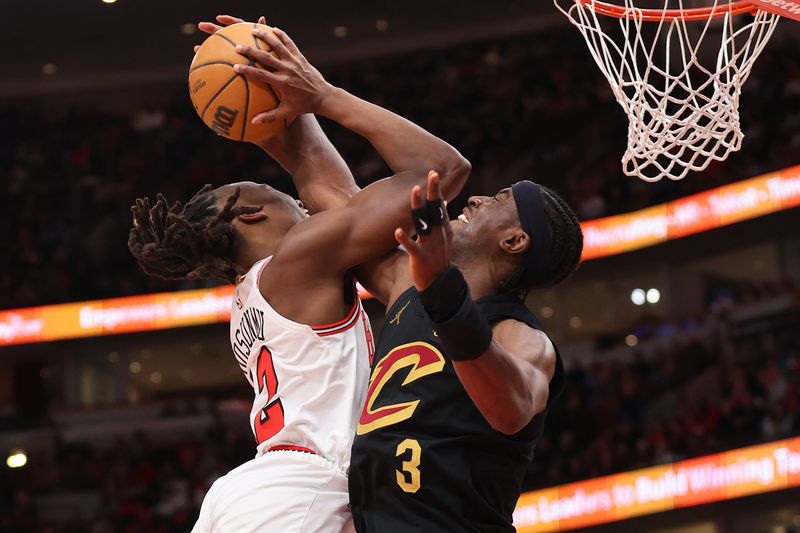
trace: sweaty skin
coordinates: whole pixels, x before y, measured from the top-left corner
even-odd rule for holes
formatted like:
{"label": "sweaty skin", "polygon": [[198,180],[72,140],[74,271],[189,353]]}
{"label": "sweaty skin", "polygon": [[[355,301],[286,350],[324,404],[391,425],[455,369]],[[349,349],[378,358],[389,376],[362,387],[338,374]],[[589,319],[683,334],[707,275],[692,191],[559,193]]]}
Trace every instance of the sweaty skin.
{"label": "sweaty skin", "polygon": [[[242,193],[238,203],[264,207],[256,213],[239,216],[234,222],[241,240],[237,247],[236,263],[246,271],[259,259],[272,255],[272,259],[261,275],[260,291],[272,307],[283,316],[297,323],[320,324],[335,322],[345,316],[352,304],[352,293],[346,281],[352,268],[389,252],[396,246],[392,232],[397,225],[409,225],[404,195],[410,186],[424,182],[427,170],[432,167],[438,168],[444,177],[446,192],[451,197],[456,195],[469,175],[470,165],[453,147],[405,119],[330,85],[306,59],[288,36],[276,28],[273,34],[254,29],[254,35],[263,40],[279,55],[277,59],[267,52],[248,47],[237,47],[238,52],[270,69],[242,66],[237,71],[255,84],[269,84],[281,97],[281,104],[269,113],[267,120],[297,119],[282,142],[265,142],[262,147],[277,154],[280,162],[296,172],[302,198],[314,208],[334,208],[307,219],[299,206],[291,206],[289,197],[268,187],[250,183],[236,184]],[[340,159],[308,113],[322,115],[365,137],[387,162],[395,174],[359,191]],[[307,177],[321,166],[317,163],[307,163],[320,152],[336,170],[311,179]],[[348,183],[326,187],[331,194],[320,193],[319,179],[336,179],[341,175]],[[299,151],[286,150],[292,135],[300,136]],[[217,191],[221,202],[230,192],[230,187]],[[345,203],[344,196],[354,193]],[[313,298],[314,306],[306,305]]]}
{"label": "sweaty skin", "polygon": [[[514,265],[505,252],[511,250],[519,252],[527,248],[527,235],[521,231],[510,191],[502,191],[494,197],[472,197],[463,216],[451,223],[454,250],[447,250],[448,237],[435,232],[420,241],[416,257],[391,248],[381,257],[367,261],[357,270],[358,278],[378,300],[390,307],[399,295],[412,286],[425,270],[429,281],[447,265],[452,257],[463,272],[474,298],[493,293],[495,288]],[[493,340],[486,352],[475,360],[454,363],[459,378],[475,404],[492,427],[504,433],[515,433],[546,407],[549,393],[548,384],[554,373],[555,351],[549,338],[543,333],[515,320],[503,320],[493,326]],[[302,201],[314,211],[341,209],[359,189],[345,163],[311,115],[299,116],[287,133],[287,138],[278,138],[259,144],[263,149],[278,160],[294,179]],[[367,113],[372,105],[361,101],[340,119],[370,140],[396,174],[410,168],[422,175],[428,170],[437,169],[443,185],[445,199],[453,199],[452,175],[443,172],[434,152],[442,147],[436,143],[410,142],[406,139],[393,145],[398,136],[377,136],[387,124],[374,122]],[[403,222],[395,225],[411,231],[406,194],[413,186],[407,180],[403,185],[406,189],[392,188],[404,201],[399,215]],[[410,128],[409,133],[419,133],[419,128],[403,122],[395,127]],[[283,303],[282,313],[303,312]],[[241,20],[224,17],[220,22],[227,24]],[[346,310],[330,313],[334,321]],[[253,51],[245,50],[245,55],[257,60]],[[421,281],[416,287],[423,290],[429,282]],[[385,120],[392,114],[387,111],[380,110]],[[435,189],[429,190],[429,195],[436,195]]]}

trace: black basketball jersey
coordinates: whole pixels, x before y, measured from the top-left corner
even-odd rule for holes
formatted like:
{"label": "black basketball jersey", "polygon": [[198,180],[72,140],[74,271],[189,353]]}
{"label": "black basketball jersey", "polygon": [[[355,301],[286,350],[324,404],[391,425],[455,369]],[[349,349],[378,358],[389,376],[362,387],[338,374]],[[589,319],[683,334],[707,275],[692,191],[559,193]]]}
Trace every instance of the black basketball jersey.
{"label": "black basketball jersey", "polygon": [[[535,443],[542,433],[547,411],[537,416],[519,433],[509,436],[493,430],[474,405],[457,376],[426,316],[417,291],[413,287],[401,295],[387,313],[376,349],[367,397],[361,414],[353,447],[349,480],[350,499],[357,531],[361,533],[513,532],[512,515],[520,493],[522,480],[532,458]],[[477,301],[478,308],[491,324],[511,317],[537,329],[541,328],[536,318],[519,299],[508,296],[491,296]],[[557,354],[556,369],[550,384],[550,400],[555,398],[563,386],[563,366]]]}

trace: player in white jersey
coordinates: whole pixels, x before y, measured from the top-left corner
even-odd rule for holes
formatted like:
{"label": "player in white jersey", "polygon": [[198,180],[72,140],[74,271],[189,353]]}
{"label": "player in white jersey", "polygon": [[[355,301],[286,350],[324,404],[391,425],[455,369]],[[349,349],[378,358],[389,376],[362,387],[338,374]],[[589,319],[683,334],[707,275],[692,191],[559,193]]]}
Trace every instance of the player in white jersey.
{"label": "player in white jersey", "polygon": [[255,398],[250,418],[258,449],[258,456],[216,481],[206,499],[195,531],[351,531],[346,475],[349,465],[353,432],[367,386],[373,346],[369,321],[357,296],[346,318],[324,326],[310,326],[291,321],[275,311],[264,298],[259,287],[261,273],[269,262],[268,258],[257,262],[236,286],[231,321],[231,342],[236,359],[254,390]]}
{"label": "player in white jersey", "polygon": [[[347,504],[347,474],[352,438],[367,382],[371,342],[369,329],[350,274],[360,264],[380,257],[395,248],[394,230],[398,225],[410,230],[405,191],[424,182],[429,168],[438,169],[448,198],[457,195],[469,172],[469,164],[448,144],[402,118],[328,84],[284,33],[275,29],[276,36],[259,33],[279,58],[246,48],[238,50],[270,70],[245,67],[239,72],[255,83],[268,83],[281,95],[281,105],[265,117],[293,123],[282,134],[260,145],[290,172],[305,204],[313,211],[322,205],[335,208],[310,217],[292,198],[268,186],[247,182],[204,188],[185,204],[169,204],[161,194],[153,207],[147,198],[136,200],[129,247],[146,273],[168,279],[217,277],[237,284],[231,325],[233,350],[256,395],[251,422],[259,446],[256,457],[214,482],[204,501],[194,532],[333,532],[353,530]],[[338,184],[343,173],[350,173],[311,115],[303,113],[320,113],[368,139],[395,173],[350,197],[354,190],[318,186],[322,174]]]}
{"label": "player in white jersey", "polygon": [[271,259],[267,258],[256,263],[236,286],[230,327],[232,347],[238,363],[254,390],[255,398],[250,418],[259,454],[289,446],[295,449],[317,453],[327,458],[341,471],[347,471],[353,436],[351,430],[359,414],[369,378],[369,367],[374,349],[369,321],[359,299],[355,296],[352,307],[344,319],[329,325],[311,326],[294,322],[277,313],[264,298],[259,287],[259,278]]}

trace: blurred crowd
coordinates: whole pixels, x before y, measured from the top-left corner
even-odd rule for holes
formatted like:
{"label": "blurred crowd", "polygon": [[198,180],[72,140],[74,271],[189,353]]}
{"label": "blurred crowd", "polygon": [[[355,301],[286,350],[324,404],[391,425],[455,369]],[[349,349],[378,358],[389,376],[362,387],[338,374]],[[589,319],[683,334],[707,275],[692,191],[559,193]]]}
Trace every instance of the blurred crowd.
{"label": "blurred crowd", "polygon": [[[638,339],[655,341],[664,334],[670,338],[646,355],[636,347],[627,361],[596,359],[588,363],[579,358],[567,374],[565,391],[549,415],[546,434],[539,446],[526,484],[529,488],[549,485],[664,463],[800,434],[800,338],[796,333],[800,323],[800,292],[794,283],[788,280],[780,283],[753,283],[734,298],[717,300],[706,317],[663,326],[637,328]],[[744,322],[738,316],[784,300],[790,302],[775,316],[754,314]]]}
{"label": "blurred crowd", "polygon": [[[599,349],[590,357],[568,359],[566,388],[549,413],[544,437],[540,441],[523,488],[533,489],[687,458],[800,434],[800,338],[795,334],[800,324],[800,290],[789,282],[752,284],[732,297],[713,301],[714,311],[707,317],[667,324],[639,324],[633,330],[640,344],[622,351],[627,357],[613,357]],[[247,412],[249,399],[216,403],[189,398],[164,403],[161,419],[173,419],[220,410],[203,434],[147,436],[140,433],[101,446],[95,443],[56,442],[54,456],[33,458],[25,469],[0,471],[0,532],[34,533],[57,531],[98,533],[117,532],[174,533],[188,531],[195,520],[204,494],[217,477],[254,456],[254,444],[244,419],[234,424],[229,413]],[[86,507],[74,504],[74,512],[66,518],[67,525],[54,525],[51,496],[93,496]]]}
{"label": "blurred crowd", "polygon": [[[474,173],[463,195],[493,191],[517,179],[531,177],[564,194],[583,220],[624,212],[797,163],[800,144],[800,115],[785,112],[800,107],[800,65],[792,59],[800,54],[800,44],[796,38],[775,39],[759,59],[742,95],[741,116],[746,137],[742,151],[683,181],[648,184],[621,174],[620,161],[626,141],[626,119],[578,35],[568,28],[555,32],[435,50],[327,68],[324,73],[332,82],[411,118],[458,147],[473,163]],[[293,190],[287,176],[255,147],[219,139],[201,124],[180,85],[170,99],[148,97],[148,89],[107,111],[89,102],[64,109],[53,103],[0,105],[0,206],[7,222],[0,227],[0,243],[8,253],[0,254],[0,307],[7,308],[196,286],[187,282],[165,283],[141,275],[126,247],[130,218],[129,207],[135,197],[163,191],[169,199],[185,199],[207,182],[219,185],[233,179],[267,180],[288,191]],[[333,125],[324,124],[362,185],[389,172],[367,143]]]}
{"label": "blurred crowd", "polygon": [[[7,470],[0,516],[0,532],[30,533],[185,533],[191,529],[198,516],[203,497],[215,479],[254,456],[254,443],[246,425],[229,425],[217,420],[200,436],[187,436],[166,445],[162,439],[151,439],[140,433],[128,438],[119,438],[109,447],[98,447],[90,443],[59,443],[54,457],[31,465],[19,472]],[[53,494],[75,498],[72,504],[55,503],[46,499]],[[53,515],[65,515],[62,520],[55,519]]]}
{"label": "blurred crowd", "polygon": [[723,391],[720,398],[678,398],[673,412],[659,413],[655,419],[647,419],[656,390],[669,383],[674,387],[670,392],[678,394],[683,383],[675,369],[683,365],[698,366],[708,361],[709,355],[699,344],[691,343],[683,349],[651,362],[638,362],[633,366],[621,369],[612,363],[598,363],[589,368],[578,368],[569,374],[565,396],[549,418],[548,438],[539,446],[529,486],[542,486],[609,474],[623,470],[641,468],[755,443],[783,438],[800,433],[800,345],[782,352],[771,359],[714,368],[715,386]]}

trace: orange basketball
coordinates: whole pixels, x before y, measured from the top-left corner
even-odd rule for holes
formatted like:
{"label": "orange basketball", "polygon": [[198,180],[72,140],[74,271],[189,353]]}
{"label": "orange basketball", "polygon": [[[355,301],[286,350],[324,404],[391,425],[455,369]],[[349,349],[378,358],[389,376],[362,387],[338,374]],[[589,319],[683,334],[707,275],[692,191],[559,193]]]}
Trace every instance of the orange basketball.
{"label": "orange basketball", "polygon": [[252,35],[252,29],[257,28],[272,31],[266,26],[254,23],[238,23],[226,27],[209,36],[199,48],[190,66],[188,80],[191,100],[197,113],[207,126],[219,135],[233,140],[244,141],[256,141],[268,138],[284,128],[285,124],[283,120],[262,124],[252,124],[251,119],[258,114],[276,108],[279,102],[277,94],[268,86],[256,85],[234,71],[233,66],[238,63],[258,66],[235,51],[235,46],[240,43],[269,51],[274,54],[266,43]]}

